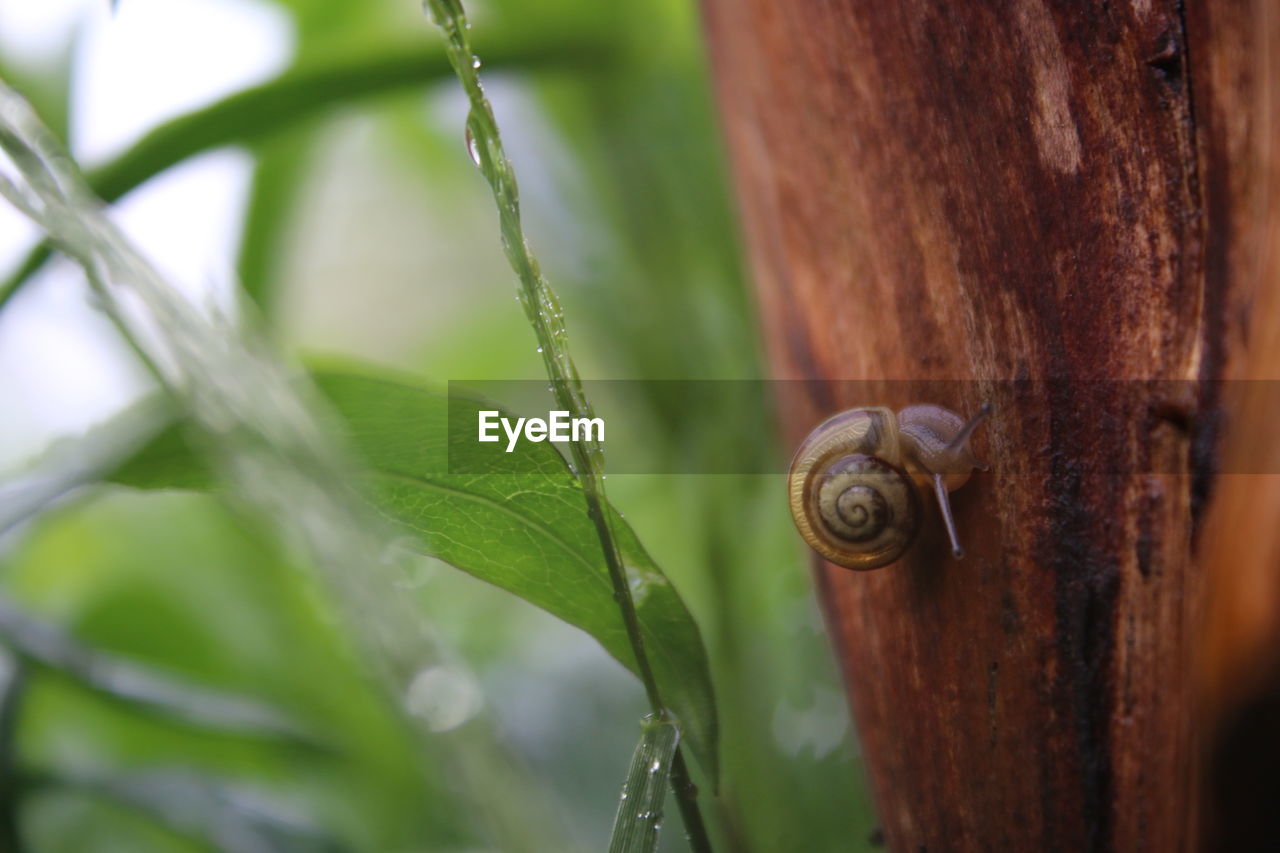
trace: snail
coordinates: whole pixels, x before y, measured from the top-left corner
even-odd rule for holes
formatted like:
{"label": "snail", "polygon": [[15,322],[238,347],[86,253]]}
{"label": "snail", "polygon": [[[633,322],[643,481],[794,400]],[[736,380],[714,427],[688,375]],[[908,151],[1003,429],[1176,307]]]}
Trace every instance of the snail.
{"label": "snail", "polygon": [[848,410],[825,420],[800,444],[788,474],[789,503],[795,523],[804,540],[826,560],[850,569],[867,570],[882,567],[898,559],[914,541],[922,520],[921,489],[933,489],[956,559],[963,556],[951,512],[948,494],[964,485],[974,469],[987,470],[989,466],[975,457],[968,445],[974,431],[992,411],[986,403],[967,421],[954,412],[936,405],[912,405],[895,414],[890,408],[871,407]]}

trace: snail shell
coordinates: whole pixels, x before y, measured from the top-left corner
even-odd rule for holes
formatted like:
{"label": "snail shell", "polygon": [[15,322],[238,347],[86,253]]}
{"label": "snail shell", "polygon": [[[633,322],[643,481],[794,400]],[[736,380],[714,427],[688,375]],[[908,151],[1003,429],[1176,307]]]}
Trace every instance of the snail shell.
{"label": "snail shell", "polygon": [[819,425],[801,444],[793,460],[788,479],[789,501],[796,526],[807,543],[825,559],[850,569],[863,570],[878,568],[897,560],[916,539],[922,520],[921,489],[931,488],[937,498],[956,558],[962,556],[950,510],[948,493],[964,484],[975,468],[986,471],[987,465],[976,458],[967,444],[974,430],[991,411],[986,405],[968,422],[949,410],[932,404],[906,407],[897,414],[885,407],[856,408],[836,415]]}

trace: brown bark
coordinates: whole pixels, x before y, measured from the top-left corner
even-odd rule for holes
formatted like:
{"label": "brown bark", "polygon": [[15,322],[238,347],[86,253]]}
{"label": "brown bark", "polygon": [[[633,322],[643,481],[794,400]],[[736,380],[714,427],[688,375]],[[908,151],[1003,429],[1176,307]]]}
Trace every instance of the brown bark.
{"label": "brown bark", "polygon": [[[993,465],[955,497],[967,558],[950,561],[940,535],[931,531],[899,564],[868,574],[819,565],[818,584],[841,659],[886,837],[893,850],[1176,850],[1194,847],[1198,836],[1197,736],[1192,664],[1201,641],[1202,577],[1193,553],[1215,478],[1220,426],[1227,426],[1232,471],[1270,471],[1248,453],[1274,426],[1238,429],[1238,397],[1217,380],[1258,374],[1276,347],[1276,233],[1272,130],[1276,8],[1265,0],[1181,4],[1164,0],[1079,4],[1024,1],[703,0],[704,17],[773,371],[780,377],[860,382],[808,384],[784,406],[785,430],[795,443],[827,414],[853,406],[936,402],[970,414],[986,398],[997,408],[975,444]],[[1264,489],[1276,508],[1278,483],[1223,486],[1220,503]],[[1211,580],[1240,554],[1207,550]],[[1276,515],[1253,518],[1262,541],[1276,542]],[[1244,546],[1262,574],[1271,549]],[[1253,303],[1262,327],[1247,335],[1245,309]]]}

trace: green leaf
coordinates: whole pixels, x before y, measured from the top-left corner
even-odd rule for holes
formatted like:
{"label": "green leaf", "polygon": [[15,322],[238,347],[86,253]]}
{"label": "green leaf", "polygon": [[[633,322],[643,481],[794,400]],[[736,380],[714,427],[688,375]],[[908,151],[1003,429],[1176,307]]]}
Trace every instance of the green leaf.
{"label": "green leaf", "polygon": [[263,140],[254,146],[256,163],[241,232],[237,277],[245,295],[251,298],[263,315],[270,316],[276,307],[277,295],[271,285],[282,280],[281,270],[284,247],[292,224],[300,192],[311,169],[316,136],[302,127]]}
{"label": "green leaf", "polygon": [[142,489],[182,489],[201,491],[212,489],[216,482],[215,475],[204,459],[194,452],[188,443],[182,428],[171,426],[156,434],[143,448],[108,475],[109,480]]}
{"label": "green leaf", "polygon": [[[423,552],[508,591],[587,632],[625,666],[635,672],[634,658],[616,605],[597,533],[586,513],[583,490],[553,445],[525,442],[506,454],[505,443],[481,444],[476,441],[478,411],[498,405],[432,392],[399,382],[329,372],[314,377],[346,425],[351,446],[367,464],[367,492],[382,514],[413,533]],[[648,652],[661,687],[707,774],[714,780],[718,770],[716,709],[707,656],[696,623],[673,587],[620,514],[609,507],[609,521],[624,562]],[[110,478],[114,481],[140,487],[202,487],[210,481],[196,455],[182,451],[181,436],[173,430],[162,434]]]}
{"label": "green leaf", "polygon": [[[130,148],[86,175],[94,194],[110,203],[163,171],[202,152],[228,145],[253,143],[286,129],[299,127],[312,118],[338,105],[410,89],[450,75],[448,59],[419,42],[329,58],[324,64],[310,62],[288,69],[272,80],[236,92],[223,99],[170,120],[151,129]],[[531,70],[546,68],[597,68],[610,61],[610,49],[593,34],[553,25],[533,33],[522,27],[520,35],[489,46],[486,55],[489,67]],[[0,286],[1,308],[50,257],[50,245],[43,243],[32,249]]]}
{"label": "green leaf", "polygon": [[642,735],[634,753],[620,797],[613,828],[609,853],[649,853],[656,851],[666,795],[669,787],[672,764],[679,741],[679,728],[669,720],[657,719],[650,716],[642,721]]}

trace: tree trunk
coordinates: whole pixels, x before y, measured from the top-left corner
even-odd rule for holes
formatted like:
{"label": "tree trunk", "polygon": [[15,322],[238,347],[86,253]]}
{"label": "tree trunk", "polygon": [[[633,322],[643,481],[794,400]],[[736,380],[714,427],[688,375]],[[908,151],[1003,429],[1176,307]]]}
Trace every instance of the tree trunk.
{"label": "tree trunk", "polygon": [[[1220,459],[1237,473],[1277,473],[1274,395],[1260,395],[1271,420],[1247,430],[1235,414],[1246,403],[1219,379],[1271,376],[1279,362],[1276,238],[1280,166],[1273,153],[1278,9],[1266,0],[1049,4],[1029,1],[701,0],[772,368],[780,379],[848,380],[806,383],[783,403],[784,429],[795,444],[824,417],[846,407],[935,402],[969,415],[986,399],[997,408],[974,444],[993,466],[953,497],[966,558],[950,560],[936,522],[900,563],[866,574],[818,564],[818,586],[843,667],[886,838],[893,850],[1179,850],[1197,845],[1201,796],[1196,708],[1217,721],[1220,684],[1193,681],[1203,642],[1204,576],[1214,583],[1241,554],[1238,525],[1204,513],[1212,498],[1248,500],[1262,489],[1280,509],[1278,478],[1219,478]],[[1256,511],[1247,555],[1264,575],[1275,570],[1278,516]],[[1195,550],[1203,535],[1207,564],[1199,570]]]}

